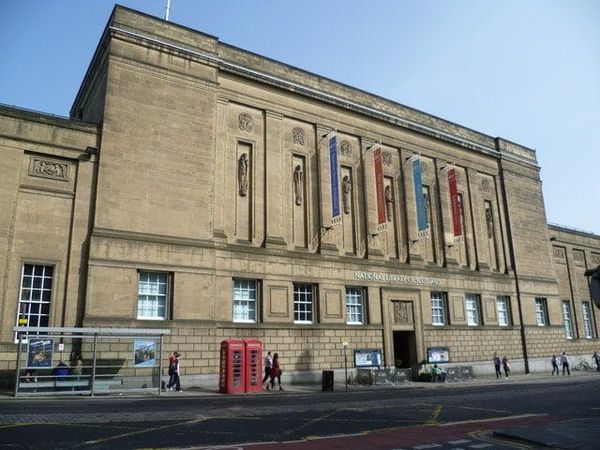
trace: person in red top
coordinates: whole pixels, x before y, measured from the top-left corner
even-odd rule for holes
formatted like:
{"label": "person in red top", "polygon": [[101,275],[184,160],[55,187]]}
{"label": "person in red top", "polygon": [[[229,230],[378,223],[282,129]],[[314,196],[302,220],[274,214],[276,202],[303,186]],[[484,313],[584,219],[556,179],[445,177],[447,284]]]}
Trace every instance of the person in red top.
{"label": "person in red top", "polygon": [[167,390],[172,390],[174,386],[177,391],[181,391],[179,373],[179,360],[180,354],[177,352],[175,352],[169,356],[169,366],[168,370],[169,376],[169,381],[167,385]]}
{"label": "person in red top", "polygon": [[[270,376],[270,385],[274,390],[275,384],[275,378],[279,379],[278,380],[279,390],[283,390],[281,383],[281,375],[282,371],[280,367],[278,352],[273,355],[273,361]],[[267,390],[269,387],[267,384]]]}

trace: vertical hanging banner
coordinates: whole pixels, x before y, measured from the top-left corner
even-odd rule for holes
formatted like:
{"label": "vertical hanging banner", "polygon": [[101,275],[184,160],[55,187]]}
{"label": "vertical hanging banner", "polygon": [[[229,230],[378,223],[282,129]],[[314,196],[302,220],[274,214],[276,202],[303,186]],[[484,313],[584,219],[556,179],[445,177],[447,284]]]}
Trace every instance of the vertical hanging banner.
{"label": "vertical hanging banner", "polygon": [[458,242],[462,240],[462,216],[461,205],[460,205],[457,187],[457,178],[455,169],[452,166],[448,171],[448,181],[452,216],[453,230],[454,241]]}
{"label": "vertical hanging banner", "polygon": [[335,133],[331,132],[328,137],[329,143],[329,164],[331,195],[332,217],[332,222],[335,224],[341,221],[339,186],[338,164],[337,153],[337,142]]}
{"label": "vertical hanging banner", "polygon": [[387,227],[385,204],[384,184],[382,160],[382,151],[380,145],[376,145],[373,152],[375,181],[377,205],[377,231],[384,231]]}
{"label": "vertical hanging banner", "polygon": [[415,156],[412,162],[413,176],[414,192],[415,198],[418,238],[423,238],[428,236],[428,224],[424,193],[423,192],[422,174],[421,161],[419,157]]}

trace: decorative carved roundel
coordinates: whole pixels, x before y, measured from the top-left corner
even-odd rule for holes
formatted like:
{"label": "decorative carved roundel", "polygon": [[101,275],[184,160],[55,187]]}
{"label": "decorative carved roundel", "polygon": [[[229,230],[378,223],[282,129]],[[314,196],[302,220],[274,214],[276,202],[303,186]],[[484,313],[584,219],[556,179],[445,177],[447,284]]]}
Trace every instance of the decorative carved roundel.
{"label": "decorative carved roundel", "polygon": [[341,142],[340,146],[340,150],[342,155],[347,157],[351,157],[352,155],[353,150],[352,149],[352,145],[346,140],[345,140]]}
{"label": "decorative carved roundel", "polygon": [[240,113],[239,116],[239,129],[245,132],[252,132],[253,128],[253,119],[251,115],[247,113]]}
{"label": "decorative carved roundel", "polygon": [[489,179],[485,178],[484,177],[481,181],[481,187],[484,192],[490,192],[491,188]]}
{"label": "decorative carved roundel", "polygon": [[385,164],[387,166],[391,166],[392,164],[392,156],[390,152],[384,151],[382,154],[382,158],[383,164]]}
{"label": "decorative carved roundel", "polygon": [[304,146],[305,144],[305,130],[299,127],[295,127],[292,131],[292,139],[294,144],[297,145]]}

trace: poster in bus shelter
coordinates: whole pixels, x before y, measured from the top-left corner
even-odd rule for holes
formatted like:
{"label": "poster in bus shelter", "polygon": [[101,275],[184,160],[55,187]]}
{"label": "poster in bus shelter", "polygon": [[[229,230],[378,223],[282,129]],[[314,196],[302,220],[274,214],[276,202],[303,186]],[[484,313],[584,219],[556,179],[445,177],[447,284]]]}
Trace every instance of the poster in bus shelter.
{"label": "poster in bus shelter", "polygon": [[30,338],[28,344],[28,351],[27,368],[48,368],[52,367],[53,343],[53,338]]}
{"label": "poster in bus shelter", "polygon": [[156,341],[152,340],[134,340],[134,367],[152,367],[156,365]]}

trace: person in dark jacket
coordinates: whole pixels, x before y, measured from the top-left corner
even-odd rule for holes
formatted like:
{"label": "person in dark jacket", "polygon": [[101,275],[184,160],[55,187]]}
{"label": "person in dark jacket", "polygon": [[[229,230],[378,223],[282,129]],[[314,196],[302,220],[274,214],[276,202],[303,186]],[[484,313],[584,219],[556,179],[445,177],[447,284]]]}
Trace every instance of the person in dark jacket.
{"label": "person in dark jacket", "polygon": [[[281,383],[281,375],[282,371],[280,365],[278,353],[273,354],[273,361],[270,376],[270,386],[273,390],[275,386],[275,377],[278,381],[279,390],[283,390]],[[269,386],[266,388],[269,389]]]}
{"label": "person in dark jacket", "polygon": [[53,375],[58,378],[59,377],[65,377],[71,374],[68,366],[61,360],[60,360],[58,364],[52,371],[52,375]]}

